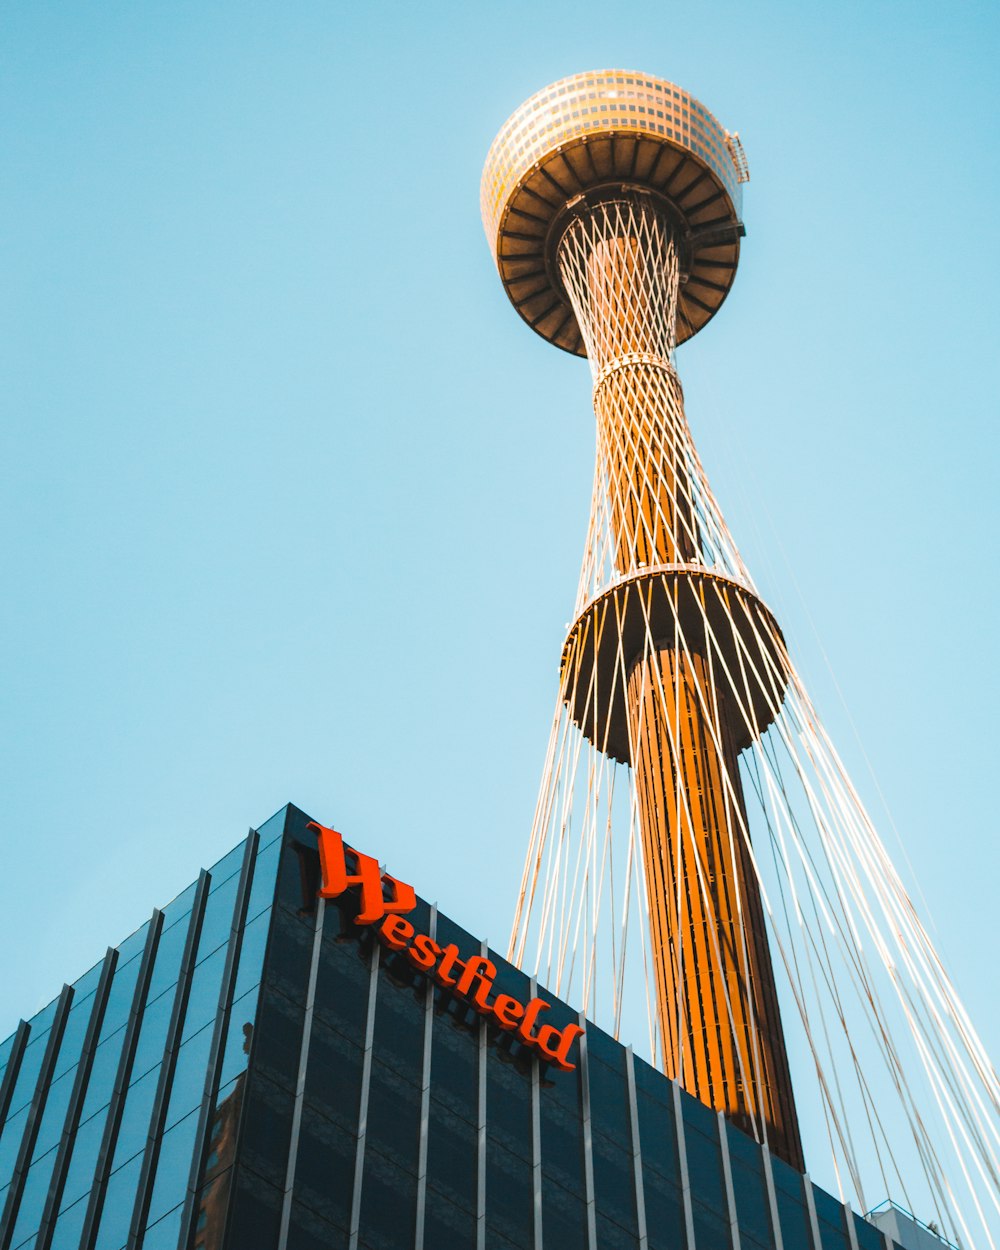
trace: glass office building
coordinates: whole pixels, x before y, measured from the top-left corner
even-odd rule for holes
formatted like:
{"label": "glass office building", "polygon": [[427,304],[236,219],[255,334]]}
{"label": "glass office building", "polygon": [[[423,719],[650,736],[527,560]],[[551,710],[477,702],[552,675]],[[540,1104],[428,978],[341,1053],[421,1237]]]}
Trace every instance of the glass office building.
{"label": "glass office building", "polygon": [[[539,992],[550,1005],[545,1018],[554,1026],[583,1025],[565,1072],[381,941],[372,926],[357,925],[358,891],[321,901],[316,834],[308,816],[289,805],[7,1039],[0,1049],[0,1250],[176,1250],[712,1250],[893,1250],[897,1243],[744,1135],[495,954],[495,992],[526,1003]],[[415,930],[468,955],[488,953],[476,939],[419,899],[407,918]]]}

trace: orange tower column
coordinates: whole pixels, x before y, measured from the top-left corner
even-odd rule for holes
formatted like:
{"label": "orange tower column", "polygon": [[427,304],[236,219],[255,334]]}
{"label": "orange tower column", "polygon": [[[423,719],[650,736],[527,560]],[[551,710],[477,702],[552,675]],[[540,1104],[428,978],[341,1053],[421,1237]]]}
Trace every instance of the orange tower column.
{"label": "orange tower column", "polygon": [[[669,636],[635,659],[626,683],[630,752],[638,801],[665,1072],[748,1132],[764,1129],[771,1149],[801,1171],[804,1164],[758,884],[744,841],[746,824],[733,729],[705,657]],[[619,194],[578,206],[557,247],[560,271],[585,339],[596,379],[594,399],[599,455],[616,541],[613,564],[620,575],[645,567],[685,565],[697,555],[697,529],[676,426],[685,420],[681,387],[672,363],[679,263],[669,220],[648,196]]]}

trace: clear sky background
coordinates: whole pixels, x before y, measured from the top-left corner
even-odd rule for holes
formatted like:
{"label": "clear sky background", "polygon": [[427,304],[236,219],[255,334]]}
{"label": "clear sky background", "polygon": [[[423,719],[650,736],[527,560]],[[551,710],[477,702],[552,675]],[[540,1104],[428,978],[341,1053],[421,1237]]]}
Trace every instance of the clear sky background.
{"label": "clear sky background", "polygon": [[475,934],[506,944],[556,690],[558,659],[582,553],[594,455],[588,367],[534,337],[505,301],[478,218],[479,171],[494,133],[522,99],[559,76],[608,65],[632,67],[682,83],[743,139],[750,165],[741,271],[723,311],[678,357],[690,419],[714,489],[765,597],[778,614],[813,697],[916,896],[988,1049],[1000,1052],[997,957],[997,479],[1000,311],[998,76],[1000,9],[994,3],[636,3],[383,4],[193,2],[86,4],[32,0],[0,11],[2,495],[0,1036],[34,1011],[288,799],[372,853]]}

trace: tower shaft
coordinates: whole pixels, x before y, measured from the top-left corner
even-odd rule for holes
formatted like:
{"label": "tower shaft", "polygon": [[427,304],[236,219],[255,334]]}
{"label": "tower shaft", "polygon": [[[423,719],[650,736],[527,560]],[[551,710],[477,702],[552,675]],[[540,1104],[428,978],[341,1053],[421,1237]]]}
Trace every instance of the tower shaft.
{"label": "tower shaft", "polygon": [[[660,1029],[666,1072],[702,1100],[750,1132],[765,1130],[771,1149],[801,1170],[803,1161],[759,888],[744,835],[747,828],[732,722],[710,661],[672,628],[639,655],[625,658],[629,752],[634,774],[648,898]],[[577,206],[558,246],[558,268],[585,342],[594,375],[599,471],[607,496],[615,573],[630,576],[645,567],[688,564],[698,557],[698,534],[691,488],[682,392],[672,361],[679,280],[678,247],[670,221],[651,196],[628,191]]]}

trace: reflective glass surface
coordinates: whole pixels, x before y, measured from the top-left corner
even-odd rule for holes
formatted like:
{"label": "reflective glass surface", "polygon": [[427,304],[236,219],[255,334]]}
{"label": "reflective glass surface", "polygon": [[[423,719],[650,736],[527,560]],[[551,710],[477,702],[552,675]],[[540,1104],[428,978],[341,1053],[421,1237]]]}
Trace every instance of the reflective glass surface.
{"label": "reflective glass surface", "polygon": [[[146,1001],[134,1001],[148,925],[132,934],[120,948],[94,1053],[80,1063],[102,968],[97,964],[77,982],[48,1088],[38,1086],[56,1003],[37,1013],[12,1089],[10,1113],[0,1135],[0,1202],[4,1201],[33,1098],[40,1097],[37,1137],[10,1239],[11,1250],[32,1245],[53,1181],[66,1173],[50,1245],[57,1250],[78,1246],[112,1106],[119,1117],[95,1244],[105,1250],[122,1250],[135,1212],[145,1210],[146,1250],[175,1250],[183,1233],[193,1250],[272,1250],[285,1212],[289,1250],[347,1250],[353,1196],[360,1197],[359,1249],[392,1250],[412,1243],[423,1191],[424,1249],[474,1250],[480,1212],[489,1250],[534,1250],[537,1213],[546,1247],[584,1247],[589,1237],[588,1207],[600,1250],[637,1250],[639,1242],[638,1174],[648,1250],[676,1250],[685,1244],[681,1162],[672,1084],[640,1059],[632,1060],[633,1096],[626,1049],[591,1025],[568,1073],[543,1065],[515,1037],[382,944],[373,980],[374,930],[354,923],[358,908],[353,892],[317,908],[318,859],[307,816],[290,807],[263,827],[234,968],[228,959],[243,860],[242,845],[222,858],[209,885],[197,945],[180,975],[196,896],[193,886],[166,908]],[[697,1250],[733,1250],[717,1114],[682,1093],[683,1140]],[[724,1125],[742,1250],[771,1250],[775,1243],[761,1148],[734,1127]],[[785,1249],[813,1246],[804,1179],[778,1160],[771,1160],[777,1208]],[[537,994],[550,1004],[543,1021],[562,1029],[576,1013],[491,951],[497,974],[492,990],[526,1004]],[[849,1250],[843,1207],[835,1199],[813,1188],[821,1250]],[[438,915],[436,942],[457,947],[461,960],[480,953],[479,939]],[[857,1250],[885,1250],[876,1229],[857,1219]],[[71,1151],[60,1150],[68,1110],[81,1111]],[[430,933],[435,921],[425,903],[408,917],[418,932]],[[123,1042],[134,1017],[135,1055],[130,1073],[122,1066]],[[13,1052],[10,1038],[0,1048],[0,1066]]]}

